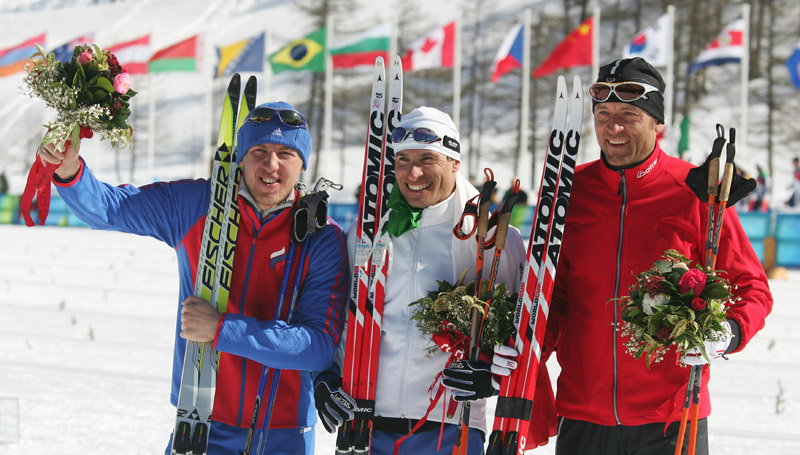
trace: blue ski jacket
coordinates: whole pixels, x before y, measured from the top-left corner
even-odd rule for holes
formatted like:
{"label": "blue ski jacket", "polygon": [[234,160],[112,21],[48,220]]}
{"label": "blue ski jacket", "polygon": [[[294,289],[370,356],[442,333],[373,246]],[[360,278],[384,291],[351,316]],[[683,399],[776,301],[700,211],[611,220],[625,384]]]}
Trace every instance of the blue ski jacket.
{"label": "blue ski jacket", "polygon": [[[316,422],[313,394],[312,372],[321,371],[330,365],[341,336],[346,285],[347,256],[343,231],[332,221],[307,239],[306,260],[299,260],[302,247],[291,249],[292,208],[288,208],[271,214],[263,221],[251,205],[240,197],[238,202],[241,214],[236,246],[230,296],[214,342],[220,356],[212,420],[239,427],[249,427],[263,365],[283,370],[277,390],[270,428],[312,427]],[[124,185],[115,187],[97,180],[82,161],[80,173],[68,183],[56,183],[59,193],[71,210],[91,228],[118,231],[153,237],[175,249],[178,259],[180,279],[179,302],[193,294],[203,229],[210,199],[210,182],[206,180],[186,180],[140,186]],[[285,321],[289,304],[284,304],[281,320],[274,317],[289,251],[295,251],[291,267],[303,263],[298,299],[290,321]],[[171,401],[176,406],[180,386],[186,342],[180,335],[180,317],[176,320]],[[258,425],[262,424],[266,407],[262,405]],[[268,400],[268,386],[263,399]],[[291,298],[291,286],[286,299]]]}

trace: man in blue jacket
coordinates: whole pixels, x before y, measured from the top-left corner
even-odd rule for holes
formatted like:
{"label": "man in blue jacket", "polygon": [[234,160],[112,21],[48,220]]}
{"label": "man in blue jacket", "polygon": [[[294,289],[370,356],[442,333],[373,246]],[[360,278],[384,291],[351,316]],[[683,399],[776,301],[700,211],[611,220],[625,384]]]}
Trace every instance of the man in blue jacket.
{"label": "man in blue jacket", "polygon": [[[289,249],[294,207],[299,195],[295,187],[311,152],[311,138],[304,118],[287,102],[267,103],[254,109],[238,132],[238,160],[244,173],[237,200],[241,215],[237,237],[230,294],[226,312],[221,314],[206,301],[193,295],[202,235],[210,196],[209,180],[186,180],[152,184],[138,188],[128,185],[114,187],[97,180],[79,155],[80,143],[59,152],[52,143],[38,150],[44,162],[59,165],[53,180],[69,208],[90,227],[155,237],[174,248],[178,257],[180,278],[180,316],[176,322],[171,403],[177,402],[187,341],[213,342],[220,356],[209,443],[208,455],[238,453],[244,449],[263,366],[284,370],[280,377],[265,453],[313,454],[315,422],[311,372],[325,369],[331,362],[341,335],[347,259],[342,229],[332,221],[307,239],[307,248]],[[289,275],[301,279],[297,303],[290,320],[285,320],[289,305],[283,305],[283,317],[274,319],[279,292],[287,263],[304,265]],[[262,426],[266,406],[262,406],[257,425]],[[298,258],[301,250],[307,251],[305,259]],[[296,254],[287,262],[289,250]]]}

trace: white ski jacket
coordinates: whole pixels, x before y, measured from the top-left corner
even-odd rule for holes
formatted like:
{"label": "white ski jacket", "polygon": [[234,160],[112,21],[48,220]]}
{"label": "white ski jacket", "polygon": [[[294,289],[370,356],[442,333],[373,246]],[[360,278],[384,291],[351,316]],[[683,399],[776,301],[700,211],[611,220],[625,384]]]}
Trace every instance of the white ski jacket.
{"label": "white ski jacket", "polygon": [[[474,236],[462,242],[453,235],[453,228],[458,221],[466,202],[478,192],[466,179],[458,174],[455,191],[447,200],[423,210],[419,227],[405,233],[398,238],[390,237],[388,269],[376,393],[375,416],[420,419],[424,416],[437,389],[429,390],[435,378],[445,367],[449,355],[440,351],[430,357],[426,357],[426,348],[435,345],[430,336],[423,334],[412,319],[413,311],[409,304],[438,287],[437,280],[446,280],[453,284],[462,271],[468,268],[467,280],[474,279],[477,245]],[[498,270],[497,283],[505,282],[509,289],[518,290],[526,251],[518,229],[510,227]],[[472,404],[470,426],[486,431],[485,412],[485,399]],[[443,408],[449,399],[449,394],[444,394],[428,417],[432,421],[441,421],[444,416]],[[352,264],[356,241],[355,230],[353,225],[348,234],[348,248]],[[494,249],[486,250],[483,277],[489,277]],[[452,419],[444,418],[447,423],[456,423],[460,414],[460,408]]]}

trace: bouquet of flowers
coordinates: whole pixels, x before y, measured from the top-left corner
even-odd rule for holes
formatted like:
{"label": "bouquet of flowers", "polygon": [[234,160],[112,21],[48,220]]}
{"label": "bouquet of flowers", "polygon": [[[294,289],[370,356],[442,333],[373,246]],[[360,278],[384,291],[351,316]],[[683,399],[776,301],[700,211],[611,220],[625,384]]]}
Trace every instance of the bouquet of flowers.
{"label": "bouquet of flowers", "polygon": [[27,74],[24,79],[27,95],[40,98],[57,112],[56,119],[43,125],[49,130],[42,140],[42,144],[53,143],[62,151],[67,140],[77,142],[80,137],[91,137],[91,132],[100,133],[102,139],[110,139],[113,145],[120,143],[127,145],[131,137],[132,127],[126,122],[130,114],[129,100],[137,93],[130,89],[130,78],[113,54],[94,45],[85,44],[75,47],[71,60],[67,62],[56,60],[54,53],[46,54],[45,50],[37,44],[37,50],[27,67]]}
{"label": "bouquet of flowers", "polygon": [[[436,345],[427,349],[427,356],[433,355],[439,349],[458,359],[464,358],[469,347],[472,316],[473,309],[477,309],[482,319],[486,302],[475,297],[475,281],[464,282],[467,270],[463,271],[455,285],[443,280],[438,282],[439,288],[429,292],[427,296],[411,303],[410,306],[416,307],[412,319],[418,322],[418,326],[422,332],[431,336]],[[500,283],[491,290],[491,302],[483,324],[483,330],[479,337],[481,350],[487,353],[493,352],[495,346],[506,342],[515,332],[513,321],[518,295],[508,293],[504,283]],[[485,291],[480,295],[486,295]]]}
{"label": "bouquet of flowers", "polygon": [[[75,47],[71,60],[67,62],[56,60],[54,53],[47,54],[42,47],[36,44],[37,52],[28,64],[25,78],[26,94],[43,99],[47,106],[54,108],[57,114],[56,119],[43,125],[48,129],[42,140],[42,146],[53,142],[58,150],[64,150],[68,141],[75,144],[82,138],[91,138],[94,132],[100,133],[102,139],[109,139],[113,145],[120,143],[127,145],[131,139],[132,127],[126,122],[130,114],[129,100],[137,93],[130,89],[130,78],[113,54],[94,45],[85,44]],[[46,167],[38,154],[29,173],[20,202],[20,210],[27,226],[35,225],[30,213],[32,202],[35,197],[38,210],[39,224],[44,224],[49,211],[50,191],[50,182],[57,166]]]}
{"label": "bouquet of flowers", "polygon": [[729,282],[720,276],[721,272],[690,265],[690,261],[675,250],[666,250],[663,260],[657,260],[649,270],[638,273],[636,282],[631,286],[629,295],[616,300],[620,308],[623,322],[622,335],[631,337],[625,344],[627,352],[638,359],[644,354],[648,365],[662,360],[668,349],[674,344],[681,359],[687,351],[697,347],[708,360],[704,347],[704,340],[715,340],[723,335],[726,309],[734,300]]}

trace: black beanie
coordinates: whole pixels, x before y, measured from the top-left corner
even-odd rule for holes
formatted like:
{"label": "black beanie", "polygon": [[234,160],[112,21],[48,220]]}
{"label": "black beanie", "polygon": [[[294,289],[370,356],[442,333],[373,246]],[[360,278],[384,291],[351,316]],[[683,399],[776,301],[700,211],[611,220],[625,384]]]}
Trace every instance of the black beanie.
{"label": "black beanie", "polygon": [[[600,68],[597,81],[613,83],[626,82],[641,82],[657,88],[659,92],[650,92],[641,98],[629,103],[643,109],[654,117],[659,123],[664,124],[664,97],[665,83],[659,72],[645,60],[639,57],[616,60]],[[613,93],[606,102],[621,102]],[[593,109],[600,102],[593,100]]]}

